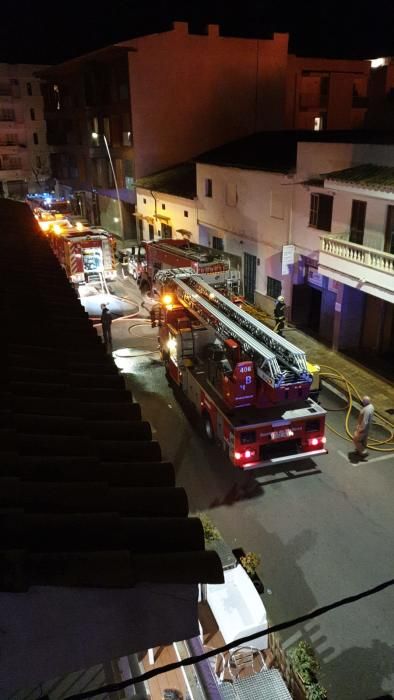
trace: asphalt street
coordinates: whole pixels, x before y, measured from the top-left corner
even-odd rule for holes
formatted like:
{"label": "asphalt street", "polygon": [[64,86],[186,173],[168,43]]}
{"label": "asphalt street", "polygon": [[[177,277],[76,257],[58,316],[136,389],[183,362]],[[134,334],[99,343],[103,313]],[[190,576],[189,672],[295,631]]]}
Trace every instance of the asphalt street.
{"label": "asphalt street", "polygon": [[[218,447],[205,442],[197,415],[168,384],[157,351],[157,331],[151,329],[147,318],[117,320],[113,325],[114,357],[119,369],[126,374],[133,392],[162,447],[163,458],[171,460],[175,466],[178,484],[186,488],[192,513],[207,511],[231,547],[258,552],[262,559],[259,572],[265,586],[263,600],[273,624],[288,620],[347,596],[355,594],[393,578],[394,514],[392,503],[394,456],[372,451],[368,463],[354,463],[349,456],[353,445],[328,429],[328,455],[278,467],[243,473],[232,466]],[[394,691],[394,589],[390,589],[324,615],[299,628],[293,627],[281,634],[285,649],[303,638],[312,643],[321,661],[321,679],[331,698],[338,700],[371,700]],[[329,410],[327,423],[344,435],[344,401],[325,389],[321,395],[321,403]],[[138,301],[138,293],[127,280],[123,284],[133,300]],[[375,436],[384,435],[376,428]]]}

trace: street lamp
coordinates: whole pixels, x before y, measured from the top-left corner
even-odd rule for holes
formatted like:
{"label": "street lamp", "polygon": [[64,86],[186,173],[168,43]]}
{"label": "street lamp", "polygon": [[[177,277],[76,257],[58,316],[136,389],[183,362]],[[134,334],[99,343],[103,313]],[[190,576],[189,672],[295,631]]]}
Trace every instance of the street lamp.
{"label": "street lamp", "polygon": [[[102,134],[107,153],[112,173],[114,181],[117,196],[119,212],[119,219],[115,218],[114,219],[115,222],[119,221],[120,223],[121,236],[124,238],[123,219],[122,209],[121,204],[118,185],[116,176],[106,136]],[[99,134],[96,132],[92,132],[92,138],[97,141],[99,140]]]}

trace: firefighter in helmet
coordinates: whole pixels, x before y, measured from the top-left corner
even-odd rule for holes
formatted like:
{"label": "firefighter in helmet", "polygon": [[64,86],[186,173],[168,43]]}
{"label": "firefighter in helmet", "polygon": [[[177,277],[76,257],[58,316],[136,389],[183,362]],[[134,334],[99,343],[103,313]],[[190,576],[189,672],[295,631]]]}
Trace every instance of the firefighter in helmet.
{"label": "firefighter in helmet", "polygon": [[285,324],[285,300],[283,296],[278,296],[275,307],[274,311],[275,325],[274,331],[276,331],[283,338],[283,331]]}

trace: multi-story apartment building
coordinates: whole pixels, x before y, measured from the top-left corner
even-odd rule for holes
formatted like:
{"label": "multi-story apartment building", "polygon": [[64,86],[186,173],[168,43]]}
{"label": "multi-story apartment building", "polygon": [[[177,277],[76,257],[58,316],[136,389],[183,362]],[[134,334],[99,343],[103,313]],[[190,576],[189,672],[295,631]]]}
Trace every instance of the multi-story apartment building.
{"label": "multi-story apartment building", "polygon": [[[173,30],[124,42],[48,69],[41,74],[46,81],[45,94],[45,110],[48,127],[48,141],[55,152],[52,159],[54,173],[61,183],[83,193],[84,213],[95,218],[97,201],[102,223],[120,237],[128,238],[133,233],[135,196],[134,179],[168,168],[219,144],[261,129],[284,125],[285,82],[288,34],[275,34],[272,38],[257,40],[219,37],[218,26],[209,26],[205,35],[190,34],[186,23],[175,23]],[[124,225],[118,215],[120,199]]]}
{"label": "multi-story apartment building", "polygon": [[21,64],[11,64],[1,63],[0,68],[0,196],[22,198],[29,192],[39,191],[50,176],[49,157],[46,135],[46,124],[44,118],[40,81],[34,74],[44,66]]}
{"label": "multi-story apartment building", "polygon": [[273,301],[280,293],[284,294],[293,320],[337,349],[353,352],[359,348],[365,353],[388,359],[394,348],[394,134],[359,132],[284,132],[262,133],[218,149],[200,157],[197,166],[197,186],[199,233],[201,243],[211,245],[220,237],[224,251],[239,255],[242,261],[245,295],[272,312]]}
{"label": "multi-story apartment building", "polygon": [[287,70],[286,105],[286,128],[323,130],[328,129],[358,129],[364,126],[368,103],[368,84],[371,67],[370,61],[362,60],[340,60],[320,58],[304,58],[289,54]]}

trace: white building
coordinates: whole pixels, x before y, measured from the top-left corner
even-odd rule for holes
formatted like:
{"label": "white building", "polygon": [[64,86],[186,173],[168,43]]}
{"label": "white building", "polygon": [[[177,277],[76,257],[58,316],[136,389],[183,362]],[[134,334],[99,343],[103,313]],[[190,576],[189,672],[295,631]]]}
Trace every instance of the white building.
{"label": "white building", "polygon": [[186,163],[138,180],[136,189],[137,197],[136,216],[139,239],[147,241],[164,238],[186,238],[193,242],[198,242],[197,206],[196,191],[196,166],[191,163]]}
{"label": "white building", "polygon": [[376,353],[388,358],[394,347],[394,135],[364,135],[360,132],[329,132],[314,134],[281,132],[276,134],[260,134],[215,150],[201,157],[197,166],[197,183],[199,231],[200,242],[240,255],[242,259],[245,295],[267,310],[272,311],[274,299],[281,293],[285,296],[292,320],[338,349]]}
{"label": "white building", "polygon": [[46,125],[43,112],[43,100],[41,95],[40,80],[33,74],[44,67],[36,65],[1,63],[0,68],[0,196],[23,198],[27,192],[39,191],[50,175],[49,164],[49,156],[46,135]]}

